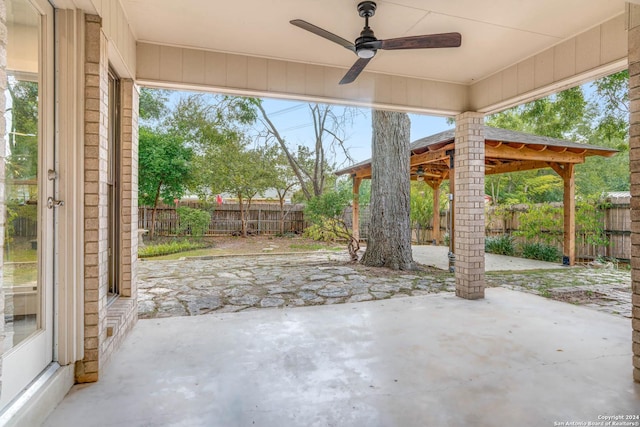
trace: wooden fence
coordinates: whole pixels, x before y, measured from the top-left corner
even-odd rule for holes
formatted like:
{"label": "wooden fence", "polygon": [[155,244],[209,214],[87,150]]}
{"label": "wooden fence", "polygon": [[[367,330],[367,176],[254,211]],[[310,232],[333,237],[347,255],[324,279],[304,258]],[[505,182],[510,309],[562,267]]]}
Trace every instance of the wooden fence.
{"label": "wooden fence", "polygon": [[[206,236],[234,235],[241,231],[241,219],[240,208],[238,204],[225,204],[213,207],[203,206],[196,202],[187,202],[180,205],[206,210],[212,216]],[[262,204],[252,204],[251,209],[245,211],[248,233],[269,235],[280,234],[281,214],[279,204]],[[174,206],[168,206],[160,205],[157,210],[155,224],[155,234],[162,236],[175,236],[179,223],[179,219]],[[307,225],[304,219],[303,205],[295,204],[286,204],[284,208],[284,233],[302,233]],[[152,221],[152,207],[139,207],[139,216],[138,225],[139,229],[150,230]]]}
{"label": "wooden fence", "polygon": [[[602,256],[627,261],[631,258],[630,226],[631,222],[629,202],[624,200],[620,203],[610,204],[605,208],[602,218],[605,237],[610,244],[597,246],[585,244],[579,229],[576,234],[576,250],[578,259],[592,259]],[[208,210],[212,217],[207,234],[209,236],[230,235],[239,233],[241,228],[240,213],[238,204],[228,204],[212,207],[201,206],[196,201],[181,205]],[[280,233],[280,208],[278,204],[252,204],[251,209],[246,212],[248,231],[253,234],[275,235]],[[517,243],[522,243],[523,239],[516,236],[520,224],[519,218],[524,208],[515,208],[500,216],[491,215],[493,208],[489,207],[486,214],[486,236],[512,235]],[[174,206],[159,206],[156,219],[156,235],[175,236],[178,223],[178,218]],[[303,205],[285,205],[285,220],[284,227],[285,233],[301,234],[308,225],[304,218]],[[368,235],[370,214],[368,206],[362,206],[360,212],[360,235],[362,240],[367,241]],[[432,230],[430,226],[424,229],[414,229],[412,235],[415,243],[432,243]],[[139,228],[150,230],[152,207],[139,207]],[[441,235],[443,239],[449,228],[449,212],[440,211]],[[344,218],[348,226],[351,227],[351,207],[345,209]],[[562,250],[560,235],[558,249]]]}

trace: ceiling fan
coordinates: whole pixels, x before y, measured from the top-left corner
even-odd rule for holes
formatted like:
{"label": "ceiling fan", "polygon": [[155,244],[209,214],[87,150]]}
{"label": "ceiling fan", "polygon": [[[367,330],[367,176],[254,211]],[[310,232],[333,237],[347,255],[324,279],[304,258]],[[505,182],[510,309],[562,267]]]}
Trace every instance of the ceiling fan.
{"label": "ceiling fan", "polygon": [[461,43],[461,34],[456,32],[405,37],[383,40],[376,39],[373,31],[369,26],[369,18],[375,15],[377,4],[372,1],[361,1],[357,7],[359,15],[365,19],[365,25],[358,38],[352,43],[343,38],[303,20],[297,19],[290,21],[291,24],[338,44],[355,53],[359,58],[338,84],[347,84],[353,82],[363,70],[379,49],[388,50],[459,47]]}

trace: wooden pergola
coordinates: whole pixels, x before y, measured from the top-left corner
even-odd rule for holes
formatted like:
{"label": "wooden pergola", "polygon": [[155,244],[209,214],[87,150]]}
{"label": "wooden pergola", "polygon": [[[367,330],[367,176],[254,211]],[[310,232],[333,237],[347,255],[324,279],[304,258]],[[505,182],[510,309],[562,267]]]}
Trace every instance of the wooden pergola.
{"label": "wooden pergola", "polygon": [[[564,181],[564,256],[568,258],[570,266],[575,264],[575,165],[583,163],[588,156],[599,156],[610,157],[617,153],[617,150],[585,144],[485,126],[485,175],[549,168],[553,169]],[[433,189],[433,198],[434,212],[440,212],[440,186],[444,180],[450,179],[449,189],[452,193],[455,187],[452,182],[455,151],[455,133],[453,129],[414,141],[411,145],[410,170],[410,179],[424,181]],[[355,237],[359,237],[359,188],[363,179],[371,179],[371,159],[335,172],[339,175],[349,174],[353,179],[353,232]],[[433,238],[437,243],[441,243],[440,228],[440,215],[433,215]],[[452,217],[451,247],[455,249],[453,227],[455,222]],[[455,203],[455,193],[451,201]]]}

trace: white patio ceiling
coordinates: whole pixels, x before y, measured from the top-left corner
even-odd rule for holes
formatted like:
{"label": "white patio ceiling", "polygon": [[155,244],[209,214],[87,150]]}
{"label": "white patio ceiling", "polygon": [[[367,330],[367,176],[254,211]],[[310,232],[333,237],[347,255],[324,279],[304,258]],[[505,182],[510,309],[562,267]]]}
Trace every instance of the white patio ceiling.
{"label": "white patio ceiling", "polygon": [[[370,24],[378,37],[382,39],[413,35],[456,31],[463,35],[462,47],[455,49],[432,49],[408,51],[380,51],[366,69],[370,72],[469,85],[624,13],[626,4],[622,0],[378,0],[378,9]],[[121,0],[135,38],[140,42],[200,49],[265,58],[343,68],[348,69],[356,59],[354,54],[341,47],[289,24],[292,19],[303,19],[349,40],[355,40],[365,22],[356,12],[357,0],[251,0],[233,1],[211,0]]]}

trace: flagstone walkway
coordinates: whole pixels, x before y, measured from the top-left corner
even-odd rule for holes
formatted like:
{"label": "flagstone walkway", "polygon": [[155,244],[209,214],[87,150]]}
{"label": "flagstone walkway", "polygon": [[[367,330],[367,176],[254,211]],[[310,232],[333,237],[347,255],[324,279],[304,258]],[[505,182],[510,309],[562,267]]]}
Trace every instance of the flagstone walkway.
{"label": "flagstone walkway", "polygon": [[[340,252],[317,252],[301,254],[216,257],[170,261],[143,261],[138,264],[139,314],[141,318],[153,318],[198,315],[213,312],[233,312],[282,307],[320,305],[408,297],[455,290],[455,279],[453,274],[433,268],[412,272],[395,272],[380,268],[371,268],[349,263],[347,254]],[[500,272],[488,272],[486,278],[487,286],[501,286],[582,305],[629,318],[631,310],[630,272],[624,270],[573,268],[559,270]]]}

